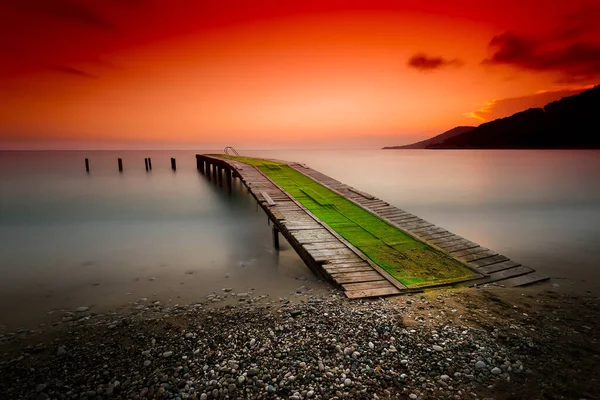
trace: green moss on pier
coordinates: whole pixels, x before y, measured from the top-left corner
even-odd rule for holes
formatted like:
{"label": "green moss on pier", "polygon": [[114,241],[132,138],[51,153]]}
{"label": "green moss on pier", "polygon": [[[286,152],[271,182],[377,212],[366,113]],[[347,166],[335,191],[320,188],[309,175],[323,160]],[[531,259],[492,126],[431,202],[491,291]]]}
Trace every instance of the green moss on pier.
{"label": "green moss on pier", "polygon": [[219,155],[255,166],[315,215],[387,272],[407,286],[412,287],[466,280],[474,277],[474,272],[461,263],[432,247],[416,239],[312,179],[285,164],[259,159],[243,157],[232,157]]}

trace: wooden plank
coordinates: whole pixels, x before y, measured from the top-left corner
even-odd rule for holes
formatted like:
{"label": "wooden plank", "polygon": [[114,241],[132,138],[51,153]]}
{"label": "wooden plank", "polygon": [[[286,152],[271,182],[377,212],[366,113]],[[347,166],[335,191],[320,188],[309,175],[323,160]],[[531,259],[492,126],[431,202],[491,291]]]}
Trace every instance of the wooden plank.
{"label": "wooden plank", "polygon": [[522,266],[518,266],[497,272],[491,274],[483,278],[472,281],[467,282],[468,286],[472,286],[477,285],[498,281],[527,274],[534,271],[530,268]]}
{"label": "wooden plank", "polygon": [[440,238],[430,240],[428,241],[436,245],[447,244],[451,242],[456,242],[460,240],[467,240],[457,235],[452,235],[454,236],[451,236]]}
{"label": "wooden plank", "polygon": [[368,266],[356,267],[324,267],[325,271],[329,273],[330,274],[335,274],[353,272],[368,272],[373,271],[373,267],[366,265]]}
{"label": "wooden plank", "polygon": [[540,282],[545,281],[550,279],[550,277],[542,274],[538,272],[535,272],[517,277],[511,278],[504,280],[499,281],[496,283],[503,285],[507,287],[516,287],[529,285]]}
{"label": "wooden plank", "polygon": [[348,266],[369,265],[368,263],[361,259],[357,256],[354,261],[333,260],[332,260],[323,266],[327,266],[330,265],[333,266]]}
{"label": "wooden plank", "polygon": [[399,217],[389,218],[391,220],[396,223],[401,223],[399,222],[405,223],[409,223],[409,221],[417,220],[421,220],[420,218],[414,215],[410,214],[406,213],[408,214]]}
{"label": "wooden plank", "polygon": [[412,232],[416,232],[415,233],[422,229],[434,227],[435,225],[431,223],[424,221],[414,221],[416,222],[404,223],[398,223],[394,224],[405,230]]}
{"label": "wooden plank", "polygon": [[347,249],[346,245],[340,242],[326,242],[328,243],[313,244],[309,244],[303,245],[304,248],[308,250],[312,250],[331,249]]}
{"label": "wooden plank", "polygon": [[[452,252],[464,250],[472,248],[481,247],[477,244],[466,240],[464,241],[452,242],[443,244],[438,246],[448,253],[452,253]],[[458,244],[453,244],[453,243],[457,243]]]}
{"label": "wooden plank", "polygon": [[432,226],[421,228],[419,228],[411,230],[412,233],[415,233],[421,235],[431,235],[449,232],[443,228],[438,227],[432,224],[429,224]]}
{"label": "wooden plank", "polygon": [[284,225],[287,229],[291,231],[300,230],[310,230],[315,229],[321,227],[318,225],[302,225],[288,224],[284,224]]}
{"label": "wooden plank", "polygon": [[447,231],[443,232],[437,232],[432,234],[424,233],[414,233],[415,235],[425,239],[427,240],[431,240],[438,239],[455,235],[451,232]]}
{"label": "wooden plank", "polygon": [[374,281],[386,281],[379,273],[374,272],[372,273],[357,273],[341,274],[333,276],[333,278],[338,284],[351,283],[367,282]]}
{"label": "wooden plank", "polygon": [[465,256],[455,257],[466,262],[470,262],[489,258],[493,257],[498,255],[498,253],[490,250],[487,250],[482,252],[468,255]]}
{"label": "wooden plank", "polygon": [[369,194],[353,188],[349,187],[348,186],[348,190],[353,192],[367,199],[372,200],[373,200],[377,198]]}
{"label": "wooden plank", "polygon": [[301,231],[291,231],[292,236],[301,244],[319,243],[332,242],[339,242],[339,240],[333,236],[325,237],[303,237],[299,238],[294,236],[296,232],[303,232]]}
{"label": "wooden plank", "polygon": [[466,263],[470,266],[474,268],[484,267],[485,266],[490,265],[509,260],[508,258],[502,255],[498,255],[496,256],[487,258],[479,260],[473,261]]}
{"label": "wooden plank", "polygon": [[360,283],[354,283],[342,284],[342,288],[347,291],[356,290],[362,290],[380,288],[395,287],[386,280],[383,281],[366,282]]}
{"label": "wooden plank", "polygon": [[360,290],[344,291],[345,295],[350,299],[366,298],[373,297],[379,297],[393,295],[401,293],[400,290],[392,286],[388,288],[376,288],[372,289]]}
{"label": "wooden plank", "polygon": [[[479,253],[487,251],[489,251],[490,250],[484,247],[478,246],[453,252],[452,256],[457,257],[467,256],[467,255]],[[498,253],[494,254],[495,255]]]}
{"label": "wooden plank", "polygon": [[510,268],[522,265],[511,260],[507,261],[501,262],[482,267],[478,268],[477,267],[477,271],[482,272],[480,273],[488,274]]}

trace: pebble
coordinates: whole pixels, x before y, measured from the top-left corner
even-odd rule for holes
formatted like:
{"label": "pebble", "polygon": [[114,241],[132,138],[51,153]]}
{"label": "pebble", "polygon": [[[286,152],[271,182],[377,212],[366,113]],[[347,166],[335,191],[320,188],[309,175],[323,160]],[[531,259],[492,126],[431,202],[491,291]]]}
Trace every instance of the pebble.
{"label": "pebble", "polygon": [[80,312],[84,312],[89,310],[89,307],[83,306],[76,308],[76,310],[74,311]]}
{"label": "pebble", "polygon": [[[19,381],[21,386],[10,398],[36,398],[43,391],[55,398],[80,398],[88,391],[96,390],[88,397],[190,399],[244,398],[321,399],[373,399],[394,397],[418,399],[418,394],[438,390],[441,397],[464,396],[475,384],[485,387],[495,382],[496,368],[489,374],[472,375],[474,368],[487,370],[485,359],[511,366],[514,371],[525,370],[519,360],[527,360],[509,353],[505,345],[483,330],[472,330],[463,326],[443,325],[435,321],[432,326],[419,326],[409,329],[396,322],[406,311],[396,303],[385,301],[349,302],[337,294],[310,297],[299,302],[283,299],[263,300],[267,306],[253,304],[259,297],[250,291],[241,302],[221,307],[203,307],[212,300],[229,296],[212,294],[193,305],[179,306],[175,302],[153,303],[138,311],[128,307],[125,314],[92,315],[80,325],[91,329],[78,330],[79,323],[68,322],[69,339],[59,346],[56,355],[68,354],[69,362],[77,366],[78,374],[68,375],[61,366],[66,361],[58,357],[40,358],[38,366],[34,352],[22,358],[21,363],[32,361],[30,377]],[[119,361],[130,354],[134,364],[142,360],[143,370]],[[11,382],[17,382],[7,363],[0,371]],[[452,346],[444,350],[440,345],[430,345],[436,343],[468,343],[470,347]],[[38,382],[52,382],[51,391],[46,388],[35,394]],[[116,327],[111,330],[101,328],[110,325]],[[112,381],[117,376],[123,383]],[[127,348],[122,347],[127,336]],[[170,317],[176,318],[172,326]]]}
{"label": "pebble", "polygon": [[498,375],[502,373],[502,370],[500,368],[496,367],[494,367],[491,371],[492,374]]}

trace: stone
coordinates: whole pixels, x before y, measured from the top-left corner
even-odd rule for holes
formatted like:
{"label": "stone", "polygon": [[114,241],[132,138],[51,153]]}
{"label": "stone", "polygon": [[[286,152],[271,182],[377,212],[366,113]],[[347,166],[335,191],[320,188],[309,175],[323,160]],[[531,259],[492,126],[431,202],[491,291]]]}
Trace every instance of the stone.
{"label": "stone", "polygon": [[89,310],[89,307],[83,306],[76,308],[76,310],[74,311],[80,312],[84,312]]}
{"label": "stone", "polygon": [[63,345],[62,345],[58,347],[56,355],[57,354],[59,356],[66,354],[66,347]]}
{"label": "stone", "polygon": [[173,353],[173,351],[167,351],[163,353],[162,356],[163,357],[170,357]]}
{"label": "stone", "polygon": [[442,347],[438,345],[434,345],[433,347],[432,345],[432,349],[435,351],[436,351],[440,352],[444,350],[443,349]]}
{"label": "stone", "polygon": [[494,367],[491,371],[492,374],[498,375],[502,373],[502,370],[500,368],[496,367]]}
{"label": "stone", "polygon": [[482,369],[486,367],[486,366],[485,362],[481,361],[482,360],[476,362],[475,367],[478,369]]}
{"label": "stone", "polygon": [[344,386],[348,386],[352,385],[352,383],[351,379],[347,378],[344,381]]}
{"label": "stone", "polygon": [[144,366],[145,367],[146,367],[150,366],[151,362],[150,360],[145,360],[143,364]]}
{"label": "stone", "polygon": [[47,385],[42,383],[43,384],[38,384],[36,387],[36,392],[41,392],[45,389]]}

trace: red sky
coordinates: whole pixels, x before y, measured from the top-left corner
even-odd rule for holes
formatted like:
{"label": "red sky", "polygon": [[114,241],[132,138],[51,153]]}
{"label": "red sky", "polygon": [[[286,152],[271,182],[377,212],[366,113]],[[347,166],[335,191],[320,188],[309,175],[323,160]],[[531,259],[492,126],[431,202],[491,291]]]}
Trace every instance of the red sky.
{"label": "red sky", "polygon": [[538,0],[319,1],[285,2],[279,1],[153,0],[3,0],[0,5],[0,148],[212,147],[235,146],[242,148],[301,147],[375,148],[419,140],[458,125],[472,125],[546,103],[600,82],[600,3],[594,0]]}

